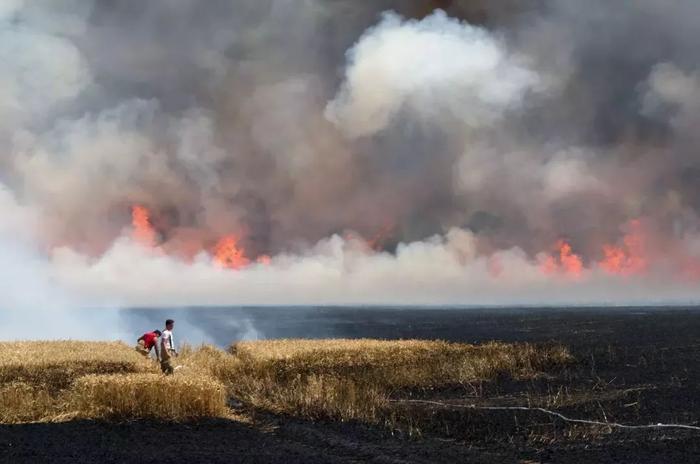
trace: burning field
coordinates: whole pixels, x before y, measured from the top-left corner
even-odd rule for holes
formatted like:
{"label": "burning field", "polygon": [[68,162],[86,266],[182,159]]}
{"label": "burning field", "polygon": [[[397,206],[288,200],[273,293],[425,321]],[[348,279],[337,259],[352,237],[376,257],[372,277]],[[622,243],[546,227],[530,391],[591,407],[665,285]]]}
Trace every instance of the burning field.
{"label": "burning field", "polygon": [[153,2],[135,7],[126,1],[82,2],[63,0],[40,5],[15,0],[0,9],[1,92],[0,97],[0,269],[7,288],[0,296],[4,337],[20,331],[27,308],[46,308],[46,318],[68,307],[247,304],[399,304],[676,303],[697,300],[700,263],[696,126],[700,95],[695,39],[698,31],[696,1],[677,0],[673,8],[648,0],[629,6],[602,1],[404,1],[212,2]]}
{"label": "burning field", "polygon": [[[328,306],[463,306],[680,305],[700,301],[700,47],[700,4],[695,0],[587,0],[176,0],[57,0],[51,1],[3,0],[0,9],[0,340],[133,339],[135,327],[125,328],[126,308],[174,308]],[[539,427],[542,411],[500,409],[501,420],[451,401],[468,390],[481,407],[509,408],[511,400],[589,417],[609,404],[625,420],[657,417],[638,406],[652,388],[640,382],[610,392],[593,361],[604,344],[619,370],[656,363],[663,376],[646,379],[657,391],[695,393],[680,362],[668,376],[663,355],[630,355],[608,339],[586,352],[551,344],[343,341],[240,342],[227,352],[207,346],[183,352],[181,371],[167,379],[125,345],[82,342],[9,342],[0,344],[0,423],[67,421],[97,427],[94,419],[173,421],[187,437],[187,421],[228,427],[263,419],[272,425],[283,416],[296,425],[324,421],[376,426],[410,438],[425,433],[445,439],[506,440],[534,443],[599,438],[601,427],[560,426],[554,419]],[[220,334],[230,329],[257,340],[259,332],[247,321],[221,319]],[[196,341],[212,341],[212,332],[187,330]],[[268,433],[251,425],[255,440],[269,441]],[[291,337],[306,337],[314,330],[298,325]],[[309,443],[291,449],[303,457]],[[168,389],[170,402],[154,392]]]}

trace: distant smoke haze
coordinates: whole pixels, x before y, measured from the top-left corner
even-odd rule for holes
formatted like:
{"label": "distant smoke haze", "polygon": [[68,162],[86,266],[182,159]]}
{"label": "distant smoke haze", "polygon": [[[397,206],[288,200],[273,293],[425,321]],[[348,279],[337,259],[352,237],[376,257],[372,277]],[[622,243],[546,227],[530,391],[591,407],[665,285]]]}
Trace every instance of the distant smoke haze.
{"label": "distant smoke haze", "polygon": [[[81,306],[256,304],[524,304],[684,302],[700,300],[700,159],[697,155],[700,97],[699,4],[692,0],[619,2],[535,1],[237,1],[14,1],[0,5],[0,237],[3,317],[23,327],[40,314]],[[147,241],[137,234],[131,213],[143,207]]]}

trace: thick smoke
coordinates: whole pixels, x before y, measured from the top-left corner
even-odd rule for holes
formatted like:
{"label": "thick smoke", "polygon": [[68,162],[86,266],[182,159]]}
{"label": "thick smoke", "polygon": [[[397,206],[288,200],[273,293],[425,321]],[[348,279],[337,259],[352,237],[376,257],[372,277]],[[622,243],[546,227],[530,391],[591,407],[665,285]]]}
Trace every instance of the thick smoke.
{"label": "thick smoke", "polygon": [[482,127],[490,125],[501,116],[504,110],[517,104],[526,90],[538,82],[537,74],[517,64],[516,60],[487,30],[447,18],[444,12],[439,11],[420,21],[406,21],[394,14],[386,14],[378,26],[369,29],[348,53],[349,62],[343,87],[328,107],[327,116],[352,136],[369,136],[387,128],[396,114],[403,111],[427,124],[442,125],[454,118],[466,128]]}
{"label": "thick smoke", "polygon": [[[2,308],[155,305],[364,303],[476,304],[697,301],[700,266],[700,163],[696,155],[700,84],[697,46],[700,7],[693,0],[641,1],[633,3],[558,1],[258,1],[30,1],[13,0],[0,5],[0,138],[4,150],[0,158],[0,261],[7,288],[0,300]],[[223,237],[234,237],[247,267],[225,270],[214,258]],[[135,239],[131,214],[135,204],[147,209],[152,244]]]}

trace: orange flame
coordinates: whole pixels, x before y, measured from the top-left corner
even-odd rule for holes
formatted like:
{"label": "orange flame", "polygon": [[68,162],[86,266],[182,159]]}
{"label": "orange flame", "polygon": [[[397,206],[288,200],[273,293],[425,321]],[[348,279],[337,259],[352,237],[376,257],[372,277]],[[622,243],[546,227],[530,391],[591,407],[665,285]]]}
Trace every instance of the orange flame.
{"label": "orange flame", "polygon": [[580,257],[572,252],[572,247],[567,242],[560,240],[558,244],[559,248],[561,266],[567,274],[578,276],[580,275],[583,269],[582,261]]}
{"label": "orange flame", "polygon": [[131,210],[132,218],[132,236],[134,240],[144,246],[151,247],[156,247],[156,232],[151,223],[148,209],[140,205],[133,205]]}
{"label": "orange flame", "polygon": [[260,255],[256,260],[257,263],[259,264],[266,265],[270,265],[272,260],[271,261],[271,257],[268,255]]}
{"label": "orange flame", "polygon": [[239,245],[237,237],[232,235],[221,238],[214,249],[214,262],[219,266],[223,268],[234,269],[240,269],[250,264],[250,260],[245,257],[244,250]]}
{"label": "orange flame", "polygon": [[611,274],[624,275],[631,275],[643,273],[647,268],[647,262],[644,251],[644,242],[641,229],[641,223],[637,220],[630,222],[628,226],[629,231],[623,238],[621,246],[617,246],[608,244],[603,247],[604,259],[598,263],[602,269]]}
{"label": "orange flame", "polygon": [[583,270],[582,258],[574,253],[570,244],[564,240],[559,240],[556,245],[558,256],[547,256],[541,266],[543,272],[547,274],[552,274],[563,273],[575,277],[580,276]]}

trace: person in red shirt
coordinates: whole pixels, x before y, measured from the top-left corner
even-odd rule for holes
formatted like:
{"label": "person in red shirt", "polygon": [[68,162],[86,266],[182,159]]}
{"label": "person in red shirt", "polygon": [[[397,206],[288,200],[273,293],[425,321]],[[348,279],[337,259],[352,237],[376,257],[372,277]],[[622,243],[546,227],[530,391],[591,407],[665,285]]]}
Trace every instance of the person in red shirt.
{"label": "person in red shirt", "polygon": [[148,357],[152,349],[155,347],[156,359],[160,360],[160,357],[158,347],[158,339],[161,335],[161,332],[158,330],[154,330],[154,331],[143,334],[137,341],[136,351],[147,357]]}

